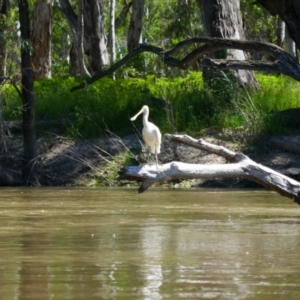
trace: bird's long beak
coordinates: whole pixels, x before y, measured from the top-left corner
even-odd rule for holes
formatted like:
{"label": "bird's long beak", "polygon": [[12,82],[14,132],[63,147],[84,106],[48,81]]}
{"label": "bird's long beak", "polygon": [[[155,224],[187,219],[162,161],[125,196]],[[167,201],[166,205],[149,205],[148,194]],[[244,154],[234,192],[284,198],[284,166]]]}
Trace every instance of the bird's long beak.
{"label": "bird's long beak", "polygon": [[135,121],[138,116],[144,112],[143,107],[137,114],[130,119],[131,121]]}

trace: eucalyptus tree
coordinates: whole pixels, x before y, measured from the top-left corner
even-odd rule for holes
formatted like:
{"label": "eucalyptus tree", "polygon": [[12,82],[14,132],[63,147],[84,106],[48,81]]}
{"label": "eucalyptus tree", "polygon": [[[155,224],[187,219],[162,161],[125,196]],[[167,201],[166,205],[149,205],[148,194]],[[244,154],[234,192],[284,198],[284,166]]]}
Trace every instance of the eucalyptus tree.
{"label": "eucalyptus tree", "polygon": [[94,1],[96,0],[84,0],[84,24],[87,29],[85,32],[85,39],[87,40],[87,44],[85,52],[87,54],[89,62],[90,73],[93,74],[103,69],[103,67],[109,65],[110,63],[108,51],[106,43],[105,20],[105,12],[104,1],[102,0]]}
{"label": "eucalyptus tree", "polygon": [[[84,36],[84,51],[88,58],[89,64],[88,68],[90,73],[93,74],[102,70],[105,65],[109,64],[109,57],[106,43],[105,24],[104,18],[105,14],[104,1],[100,0],[96,1],[92,0],[83,0]],[[56,0],[58,7],[66,19],[70,27],[72,34],[75,48],[77,49],[79,41],[78,32],[78,16],[73,7],[68,0]],[[78,57],[74,56],[73,57],[75,61],[72,61],[71,64],[75,64]]]}
{"label": "eucalyptus tree", "polygon": [[38,80],[42,78],[51,78],[51,70],[52,58],[51,54],[52,18],[52,6],[51,1],[37,0],[34,5],[33,20],[32,33],[31,40],[33,52],[32,57],[32,64],[34,68],[34,79]]}
{"label": "eucalyptus tree", "polygon": [[[170,47],[160,47],[149,44],[141,44],[106,70],[95,75],[81,84],[72,88],[72,91],[83,88],[101,78],[111,74],[129,62],[137,56],[143,53],[148,52],[156,54],[164,64],[170,67],[186,70],[194,66],[195,62],[199,62],[203,67],[220,70],[254,70],[278,73],[286,75],[300,81],[300,66],[297,60],[275,44],[258,41],[246,41],[242,31],[238,31],[238,27],[233,33],[228,27],[235,26],[235,23],[240,24],[240,16],[238,12],[239,6],[237,0],[220,1],[225,6],[230,3],[232,8],[224,11],[232,13],[231,19],[227,20],[225,15],[219,19],[219,27],[220,31],[228,30],[231,34],[231,38],[198,36],[186,38],[179,41]],[[293,1],[283,0],[279,1],[263,0],[258,0],[257,3],[263,4],[265,8],[273,14],[278,14],[285,23],[293,40],[295,41],[298,49],[300,44],[300,1],[295,0]],[[234,58],[226,56],[231,49],[243,50],[236,53],[249,52],[265,56],[267,60],[256,60],[243,54]],[[214,57],[210,54],[222,51],[225,57]],[[201,4],[209,6],[211,1],[204,1],[196,0]],[[252,79],[255,86],[256,84],[255,77],[246,78],[250,83]]]}
{"label": "eucalyptus tree", "polygon": [[[197,0],[202,12],[204,26],[208,37],[216,37],[226,39],[232,39],[245,40],[245,38],[240,10],[240,0],[213,0],[209,1],[203,0]],[[258,84],[253,71],[247,70],[236,70],[232,71],[239,85],[253,88],[257,88]],[[220,59],[247,60],[247,54],[243,51],[239,49],[228,49],[215,52],[209,55],[216,59]],[[216,76],[216,72],[215,68],[209,68],[205,67],[203,73],[203,77],[208,81]]]}
{"label": "eucalyptus tree", "polygon": [[109,34],[110,40],[109,38],[108,42],[110,53],[110,58],[112,63],[114,63],[116,59],[116,49],[115,30],[115,8],[116,4],[115,0],[110,0],[110,27]]}
{"label": "eucalyptus tree", "polygon": [[130,23],[128,32],[127,41],[127,48],[129,52],[131,51],[138,46],[141,41],[142,29],[143,25],[144,9],[144,0],[133,0],[132,11]]}
{"label": "eucalyptus tree", "polygon": [[73,43],[73,52],[75,55],[74,64],[71,64],[74,68],[71,74],[76,76],[81,75],[90,75],[86,67],[84,59],[84,9],[83,0],[78,0],[78,39],[76,44],[74,45]]}

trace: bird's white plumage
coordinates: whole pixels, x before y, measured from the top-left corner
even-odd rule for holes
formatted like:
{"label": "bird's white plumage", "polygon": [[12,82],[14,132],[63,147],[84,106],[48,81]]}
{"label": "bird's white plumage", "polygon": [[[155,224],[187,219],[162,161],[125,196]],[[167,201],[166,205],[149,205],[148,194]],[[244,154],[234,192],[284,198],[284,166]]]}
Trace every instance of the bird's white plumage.
{"label": "bird's white plumage", "polygon": [[143,113],[143,124],[144,126],[142,132],[143,138],[145,143],[152,153],[156,155],[156,164],[158,165],[158,161],[157,156],[160,152],[161,144],[161,133],[158,127],[152,123],[148,121],[149,113],[149,107],[145,104],[140,111],[134,116],[130,119],[132,121],[137,120],[136,119],[139,115]]}

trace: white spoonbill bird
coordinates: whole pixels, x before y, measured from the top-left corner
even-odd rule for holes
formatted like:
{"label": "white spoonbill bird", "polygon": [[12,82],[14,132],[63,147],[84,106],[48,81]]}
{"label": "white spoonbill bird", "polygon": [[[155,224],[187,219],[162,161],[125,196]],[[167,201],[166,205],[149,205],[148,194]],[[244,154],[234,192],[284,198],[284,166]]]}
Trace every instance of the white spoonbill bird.
{"label": "white spoonbill bird", "polygon": [[135,121],[138,116],[143,113],[143,127],[144,125],[142,132],[143,138],[146,145],[150,150],[151,153],[155,154],[156,160],[156,165],[158,168],[158,159],[156,155],[160,153],[161,143],[161,133],[158,127],[152,123],[148,121],[149,113],[149,107],[145,104],[140,111],[134,116],[129,120],[134,121]]}

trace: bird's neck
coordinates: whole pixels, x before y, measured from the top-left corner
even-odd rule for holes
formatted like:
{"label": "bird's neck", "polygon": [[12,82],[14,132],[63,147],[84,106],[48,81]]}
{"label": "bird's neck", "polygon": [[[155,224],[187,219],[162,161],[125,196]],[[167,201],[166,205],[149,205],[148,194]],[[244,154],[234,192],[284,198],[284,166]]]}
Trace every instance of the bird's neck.
{"label": "bird's neck", "polygon": [[148,122],[148,115],[149,115],[146,111],[143,115],[143,124],[145,127]]}

